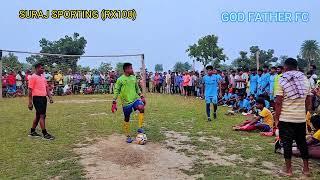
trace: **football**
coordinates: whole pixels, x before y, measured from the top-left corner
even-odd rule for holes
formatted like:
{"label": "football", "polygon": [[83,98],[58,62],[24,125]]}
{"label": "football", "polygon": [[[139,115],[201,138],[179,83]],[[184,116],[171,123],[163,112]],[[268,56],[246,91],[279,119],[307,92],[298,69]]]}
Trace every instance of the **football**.
{"label": "football", "polygon": [[137,135],[135,141],[137,144],[141,145],[145,145],[147,142],[147,138],[146,134],[140,133],[138,134]]}

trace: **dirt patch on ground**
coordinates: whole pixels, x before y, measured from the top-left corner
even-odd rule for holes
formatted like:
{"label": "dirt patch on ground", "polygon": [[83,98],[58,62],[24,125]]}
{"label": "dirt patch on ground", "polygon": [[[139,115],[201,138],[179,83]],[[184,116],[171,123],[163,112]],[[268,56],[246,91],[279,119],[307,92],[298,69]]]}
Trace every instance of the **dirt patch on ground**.
{"label": "dirt patch on ground", "polygon": [[112,135],[107,139],[97,139],[94,144],[75,148],[75,152],[80,155],[81,159],[80,162],[85,168],[87,172],[85,177],[91,179],[192,179],[196,178],[185,174],[180,170],[189,170],[192,166],[192,159],[182,154],[165,148],[158,144],[150,143],[146,145],[129,144],[125,143],[124,138],[126,137],[119,135]]}
{"label": "dirt patch on ground", "polygon": [[113,100],[98,99],[89,99],[85,100],[71,100],[59,101],[55,101],[55,103],[70,104],[85,104],[89,103],[102,102],[110,102]]}

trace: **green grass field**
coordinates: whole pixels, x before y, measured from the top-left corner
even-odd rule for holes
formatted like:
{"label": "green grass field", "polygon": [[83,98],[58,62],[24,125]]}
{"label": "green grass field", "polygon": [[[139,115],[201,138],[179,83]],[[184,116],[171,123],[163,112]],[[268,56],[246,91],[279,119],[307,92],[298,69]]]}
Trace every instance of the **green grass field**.
{"label": "green grass field", "polygon": [[[27,136],[35,113],[27,110],[27,98],[4,99],[0,101],[0,168],[0,179],[50,179],[56,177],[63,179],[83,179],[86,172],[79,162],[79,157],[73,151],[75,144],[84,142],[87,138],[106,137],[113,133],[122,133],[122,113],[121,109],[115,114],[110,113],[111,95],[90,95],[86,96],[76,96],[54,97],[55,103],[48,106],[47,121],[47,130],[55,136],[57,140],[48,142],[40,139],[32,139]],[[146,119],[146,129],[149,140],[155,143],[163,143],[166,137],[162,132],[163,129],[186,134],[191,139],[182,143],[195,147],[196,151],[219,151],[221,156],[230,157],[234,155],[239,158],[229,159],[234,165],[218,165],[196,161],[192,169],[184,172],[189,175],[203,174],[205,179],[221,178],[242,179],[268,179],[279,178],[270,173],[273,169],[281,167],[283,161],[282,156],[273,153],[273,144],[274,138],[262,137],[257,133],[238,132],[232,131],[231,127],[246,118],[242,116],[225,117],[226,108],[219,108],[218,120],[210,123],[206,121],[204,102],[198,99],[167,95],[149,94],[147,98]],[[313,179],[320,179],[319,165],[313,161],[312,163]],[[296,178],[300,176],[301,164],[299,159],[295,159]],[[202,156],[188,149],[180,149],[179,153],[196,156]],[[219,138],[219,143],[211,142],[212,137]],[[198,141],[199,138],[206,138],[206,141]],[[138,126],[135,122],[132,131]],[[268,168],[266,164],[272,166]]]}

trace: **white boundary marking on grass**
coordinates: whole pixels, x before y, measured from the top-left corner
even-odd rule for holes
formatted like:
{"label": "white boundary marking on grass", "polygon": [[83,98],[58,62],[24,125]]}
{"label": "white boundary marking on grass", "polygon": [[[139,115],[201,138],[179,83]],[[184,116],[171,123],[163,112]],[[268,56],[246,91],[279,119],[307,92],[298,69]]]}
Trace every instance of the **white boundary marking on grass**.
{"label": "white boundary marking on grass", "polygon": [[55,101],[55,103],[59,103],[70,104],[74,103],[75,104],[83,104],[87,103],[102,102],[112,102],[113,100],[95,99],[81,99],[77,100],[69,100]]}

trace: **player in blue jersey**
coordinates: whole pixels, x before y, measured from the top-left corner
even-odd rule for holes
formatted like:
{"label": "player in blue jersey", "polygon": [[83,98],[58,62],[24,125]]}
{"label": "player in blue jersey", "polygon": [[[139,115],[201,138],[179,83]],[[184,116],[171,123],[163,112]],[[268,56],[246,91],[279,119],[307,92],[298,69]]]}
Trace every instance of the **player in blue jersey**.
{"label": "player in blue jersey", "polygon": [[255,94],[257,93],[258,79],[257,71],[256,69],[252,69],[250,72],[250,77],[249,75],[250,82],[249,80],[250,84],[249,91],[250,93],[248,94]]}
{"label": "player in blue jersey", "polygon": [[260,69],[256,72],[258,72],[257,77],[257,88],[256,99],[259,95],[263,94],[263,88],[262,84],[263,86],[262,79],[263,70]]}
{"label": "player in blue jersey", "polygon": [[212,102],[214,109],[214,119],[218,118],[217,117],[217,113],[216,115],[218,104],[218,96],[222,97],[221,88],[221,76],[219,75],[217,75],[217,71],[210,65],[209,64],[206,68],[208,74],[203,77],[204,90],[205,91],[201,93],[204,94],[204,95],[206,103],[206,111],[208,119],[208,121],[211,121],[210,110],[210,105]]}
{"label": "player in blue jersey", "polygon": [[270,79],[270,75],[268,71],[269,71],[268,68],[268,66],[264,66],[263,69],[263,73],[261,77],[262,89],[262,93],[265,94],[269,94],[270,84],[269,85]]}
{"label": "player in blue jersey", "polygon": [[276,67],[271,67],[270,73],[269,84],[269,92],[270,100],[272,104],[273,107],[274,97],[275,97],[274,90],[274,85],[276,74]]}

